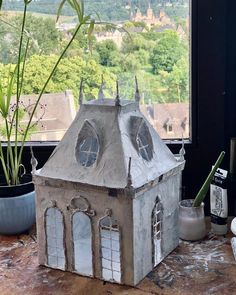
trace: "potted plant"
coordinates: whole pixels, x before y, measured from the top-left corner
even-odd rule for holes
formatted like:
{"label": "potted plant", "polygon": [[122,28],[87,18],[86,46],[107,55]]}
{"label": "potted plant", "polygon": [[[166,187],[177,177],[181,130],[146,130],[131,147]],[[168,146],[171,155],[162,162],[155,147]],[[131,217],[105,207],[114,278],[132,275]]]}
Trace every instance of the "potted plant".
{"label": "potted plant", "polygon": [[226,152],[222,151],[217,160],[215,164],[210,172],[201,188],[195,198],[196,199],[189,199],[180,201],[179,210],[179,237],[184,240],[188,240],[193,241],[198,240],[204,238],[206,234],[206,230],[204,210],[204,204],[203,202],[215,173],[219,167],[224,157],[225,153]]}
{"label": "potted plant", "polygon": [[[21,233],[29,229],[35,221],[35,202],[34,187],[30,177],[26,176],[24,167],[22,161],[22,156],[29,133],[34,123],[32,120],[37,109],[40,104],[40,100],[50,80],[54,74],[60,62],[83,25],[88,28],[88,39],[90,39],[94,26],[95,22],[89,15],[85,15],[84,8],[84,0],[62,0],[59,6],[57,14],[57,18],[60,16],[62,8],[67,3],[76,12],[78,19],[78,24],[71,38],[65,47],[51,71],[40,92],[24,129],[20,128],[20,118],[21,114],[20,105],[22,91],[22,87],[24,82],[24,72],[27,65],[27,55],[31,41],[30,37],[25,28],[26,24],[27,9],[32,0],[22,0],[24,3],[24,11],[22,17],[22,25],[20,31],[18,53],[18,58],[15,67],[12,72],[10,70],[7,85],[2,85],[0,79],[0,114],[5,125],[5,142],[0,141],[0,163],[3,173],[3,177],[0,184],[0,234],[16,234]],[[15,90],[16,95],[15,101],[12,108],[11,101]],[[0,10],[1,10],[4,0],[0,0]]]}

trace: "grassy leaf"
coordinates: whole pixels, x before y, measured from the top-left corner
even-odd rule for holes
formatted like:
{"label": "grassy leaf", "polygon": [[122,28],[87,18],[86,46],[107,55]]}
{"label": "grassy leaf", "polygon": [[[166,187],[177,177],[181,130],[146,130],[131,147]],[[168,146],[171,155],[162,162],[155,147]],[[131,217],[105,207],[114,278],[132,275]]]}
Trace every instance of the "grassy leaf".
{"label": "grassy leaf", "polygon": [[63,7],[66,2],[66,0],[64,0],[60,3],[59,7],[57,11],[57,15],[56,22],[57,22],[59,18]]}
{"label": "grassy leaf", "polygon": [[209,174],[203,185],[199,191],[195,199],[194,200],[193,207],[197,207],[200,206],[206,195],[209,188],[211,182],[213,178],[215,173],[219,167],[224,157],[225,153],[226,152],[222,151],[215,164],[213,168]]}
{"label": "grassy leaf", "polygon": [[95,24],[95,20],[91,20],[88,30],[88,39],[90,52],[92,49],[92,35],[94,28]]}

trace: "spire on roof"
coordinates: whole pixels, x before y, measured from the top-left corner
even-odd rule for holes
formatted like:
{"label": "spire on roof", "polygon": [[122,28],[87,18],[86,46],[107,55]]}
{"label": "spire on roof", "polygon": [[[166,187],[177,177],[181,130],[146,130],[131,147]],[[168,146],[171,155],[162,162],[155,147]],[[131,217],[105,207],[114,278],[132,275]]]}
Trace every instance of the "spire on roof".
{"label": "spire on roof", "polygon": [[116,92],[115,104],[116,106],[120,106],[120,102],[119,89],[119,83],[117,79],[116,84],[116,90],[117,94]]}
{"label": "spire on roof", "polygon": [[138,83],[137,76],[135,76],[135,88],[136,86],[135,94],[135,100],[138,104],[139,103],[141,98],[140,95],[139,88],[138,87]]}
{"label": "spire on roof", "polygon": [[104,100],[105,98],[103,91],[104,85],[104,79],[102,74],[102,80],[101,85],[99,89],[98,96],[98,100]]}
{"label": "spire on roof", "polygon": [[84,98],[83,91],[83,78],[81,78],[80,86],[79,97],[79,105],[82,105],[83,103]]}
{"label": "spire on roof", "polygon": [[184,155],[186,154],[184,146],[184,142],[183,135],[182,133],[182,146],[179,152],[179,160],[177,161],[182,162],[185,160]]}

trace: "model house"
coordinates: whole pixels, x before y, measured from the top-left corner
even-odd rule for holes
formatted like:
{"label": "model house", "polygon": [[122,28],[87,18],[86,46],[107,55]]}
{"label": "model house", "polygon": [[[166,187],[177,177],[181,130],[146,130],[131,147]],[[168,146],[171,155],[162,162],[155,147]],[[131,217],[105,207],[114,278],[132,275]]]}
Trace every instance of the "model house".
{"label": "model house", "polygon": [[167,255],[179,244],[177,224],[181,177],[184,161],[176,159],[141,112],[139,108],[139,97],[136,89],[136,101],[120,100],[118,94],[116,99],[104,99],[100,93],[99,99],[82,104],[82,98],[80,109],[75,119],[63,138],[43,168],[37,171],[34,176],[37,198],[37,224],[39,255],[39,263],[43,265],[122,284],[135,285],[142,279]]}

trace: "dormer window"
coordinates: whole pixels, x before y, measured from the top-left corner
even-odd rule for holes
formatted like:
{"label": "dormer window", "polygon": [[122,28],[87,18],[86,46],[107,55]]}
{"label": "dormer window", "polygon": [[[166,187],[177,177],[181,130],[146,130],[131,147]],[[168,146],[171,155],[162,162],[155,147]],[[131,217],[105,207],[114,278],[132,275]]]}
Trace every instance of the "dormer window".
{"label": "dormer window", "polygon": [[142,158],[147,161],[151,161],[151,160],[153,156],[153,144],[150,132],[148,127],[143,118],[137,117],[132,117],[131,120],[130,130],[131,132],[131,138],[134,146]]}
{"label": "dormer window", "polygon": [[98,150],[98,141],[96,138],[90,137],[86,137],[81,143],[79,147],[79,161],[81,165],[85,167],[89,167],[93,165],[95,162],[97,158]]}
{"label": "dormer window", "polygon": [[172,124],[167,124],[167,133],[172,133],[173,132],[173,128]]}
{"label": "dormer window", "polygon": [[169,118],[167,118],[163,125],[163,126],[165,129],[167,133],[168,134],[172,134],[173,132],[173,120]]}
{"label": "dormer window", "polygon": [[99,143],[97,135],[92,124],[87,121],[85,121],[84,125],[81,130],[79,135],[76,147],[76,158],[78,163],[84,167],[90,167],[95,164],[96,161],[98,156],[99,148]]}

